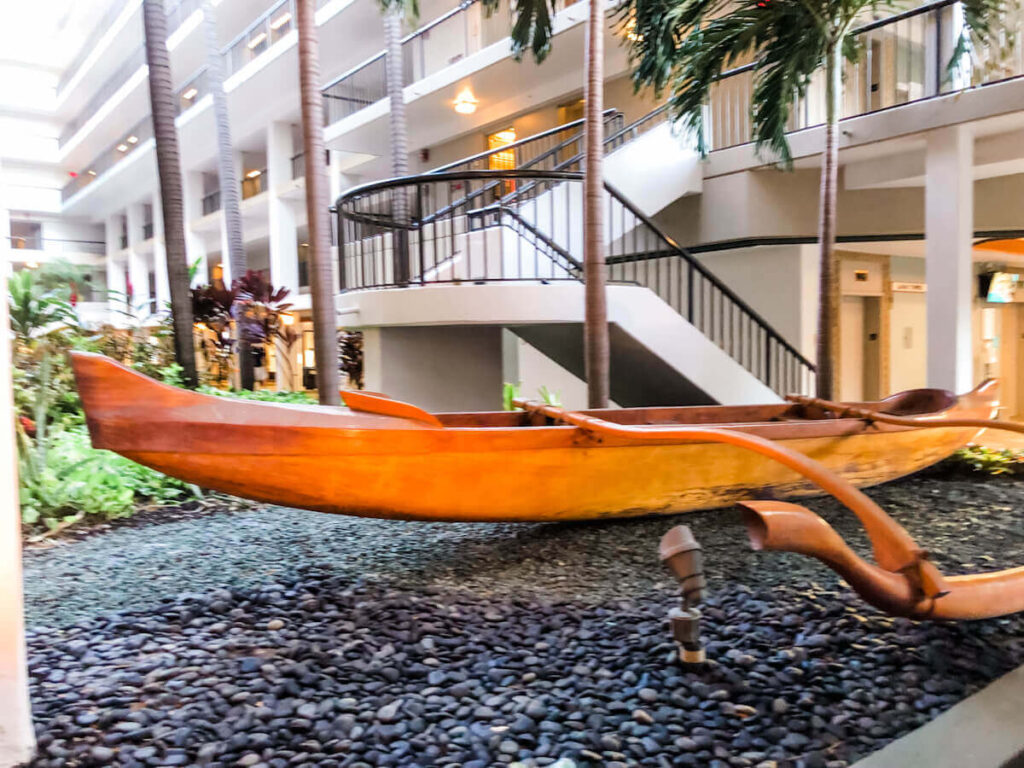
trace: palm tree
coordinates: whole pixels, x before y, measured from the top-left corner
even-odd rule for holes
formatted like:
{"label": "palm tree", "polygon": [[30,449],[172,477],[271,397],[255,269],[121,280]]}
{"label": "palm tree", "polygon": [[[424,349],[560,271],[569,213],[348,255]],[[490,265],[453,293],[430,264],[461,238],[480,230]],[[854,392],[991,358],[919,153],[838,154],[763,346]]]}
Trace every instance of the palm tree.
{"label": "palm tree", "polygon": [[[588,389],[588,403],[590,408],[604,408],[608,406],[610,382],[609,367],[609,342],[606,294],[607,271],[604,240],[603,119],[604,44],[605,14],[603,0],[590,0],[585,49],[584,178],[584,256],[585,307],[584,328],[585,372]],[[519,59],[528,49],[539,64],[545,59],[551,48],[552,18],[557,9],[556,0],[521,0],[514,4],[512,36],[513,52]]]}
{"label": "palm tree", "polygon": [[[247,274],[248,268],[242,229],[242,217],[240,211],[240,189],[234,161],[227,102],[224,86],[224,73],[223,58],[218,46],[216,17],[211,0],[203,0],[202,5],[204,38],[206,49],[206,76],[208,88],[212,95],[217,137],[218,159],[218,171],[221,205],[224,217],[230,273],[234,281]],[[239,333],[238,350],[240,384],[243,389],[254,389],[254,367],[249,341]]]}
{"label": "palm tree", "polygon": [[310,287],[314,328],[314,347],[317,364],[317,381],[320,404],[337,406],[340,402],[340,376],[337,363],[337,328],[334,299],[334,263],[331,256],[328,203],[328,182],[323,161],[325,153],[323,134],[324,121],[315,15],[314,0],[296,0],[301,110],[304,143],[305,185],[309,237],[311,254]]}
{"label": "palm tree", "polygon": [[[391,0],[381,0],[383,15],[386,49],[385,61],[387,94],[389,102],[389,119],[392,175],[397,178],[408,175],[408,135],[404,97],[402,38],[402,23],[407,11],[402,3]],[[393,246],[393,259],[394,279],[397,284],[405,284],[409,281],[408,242],[407,231],[402,225],[394,229],[396,237]],[[403,189],[397,187],[392,194],[392,216],[400,225],[408,221],[408,202]],[[409,11],[413,15],[417,12],[416,3],[412,2]]]}
{"label": "palm tree", "polygon": [[189,271],[185,245],[183,188],[175,119],[176,111],[167,46],[167,23],[162,0],[143,0],[143,15],[153,129],[155,140],[170,296],[176,360],[182,368],[182,377],[187,386],[195,387],[198,383],[193,336]]}

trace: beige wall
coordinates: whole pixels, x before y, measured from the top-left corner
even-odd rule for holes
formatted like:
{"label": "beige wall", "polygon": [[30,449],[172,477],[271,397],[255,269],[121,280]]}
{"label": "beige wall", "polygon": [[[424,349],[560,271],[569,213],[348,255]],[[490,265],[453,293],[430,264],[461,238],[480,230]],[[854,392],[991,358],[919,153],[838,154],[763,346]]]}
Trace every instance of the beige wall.
{"label": "beige wall", "polygon": [[[787,172],[769,169],[744,172],[704,179],[702,195],[678,200],[657,216],[657,222],[672,236],[685,246],[757,237],[816,237],[818,224],[818,190],[819,174],[816,169]],[[841,178],[838,205],[838,235],[843,236],[924,233],[924,187],[854,190],[843,189]],[[976,230],[1014,229],[1023,226],[1018,203],[1024,196],[1024,173],[976,181],[974,219]]]}

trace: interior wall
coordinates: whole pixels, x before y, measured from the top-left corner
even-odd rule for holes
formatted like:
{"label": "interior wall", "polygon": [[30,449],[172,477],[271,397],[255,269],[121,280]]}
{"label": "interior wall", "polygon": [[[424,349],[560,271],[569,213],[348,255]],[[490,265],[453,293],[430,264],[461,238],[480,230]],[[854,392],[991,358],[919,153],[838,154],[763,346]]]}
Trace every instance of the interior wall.
{"label": "interior wall", "polygon": [[699,255],[699,260],[806,357],[813,360],[816,340],[817,286],[818,276],[817,247],[803,245],[781,245],[731,249],[727,251]]}
{"label": "interior wall", "polygon": [[[927,342],[926,293],[894,291],[890,311],[891,336],[890,355],[890,389],[894,392],[926,386]],[[890,261],[891,275],[893,283],[923,283],[925,279],[925,259],[893,256]]]}
{"label": "interior wall", "polygon": [[397,399],[407,401],[431,411],[501,410],[503,377],[501,328],[494,326],[467,326],[415,326],[376,328],[364,332],[365,386],[368,391],[384,392]]}

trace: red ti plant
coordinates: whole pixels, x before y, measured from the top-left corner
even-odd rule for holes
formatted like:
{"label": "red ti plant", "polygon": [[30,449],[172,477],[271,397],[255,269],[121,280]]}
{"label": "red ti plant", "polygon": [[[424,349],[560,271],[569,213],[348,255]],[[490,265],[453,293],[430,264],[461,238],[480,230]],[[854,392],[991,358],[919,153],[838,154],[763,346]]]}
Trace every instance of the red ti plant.
{"label": "red ti plant", "polygon": [[238,325],[240,334],[252,345],[272,343],[281,353],[278,360],[284,360],[289,370],[288,380],[291,381],[291,347],[300,336],[292,324],[286,324],[284,319],[292,305],[285,301],[291,291],[283,287],[275,288],[261,271],[248,270],[244,276],[234,281],[232,288],[238,294],[232,312]]}

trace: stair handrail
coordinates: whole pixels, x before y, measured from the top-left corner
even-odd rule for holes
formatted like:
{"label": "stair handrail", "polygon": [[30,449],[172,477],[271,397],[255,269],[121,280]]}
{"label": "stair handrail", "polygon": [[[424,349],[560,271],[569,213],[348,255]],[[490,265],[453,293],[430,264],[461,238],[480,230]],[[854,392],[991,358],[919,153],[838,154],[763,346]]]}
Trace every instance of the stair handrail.
{"label": "stair handrail", "polygon": [[[609,182],[605,181],[604,187],[615,199],[648,227],[655,235],[669,246],[669,252],[679,256],[690,266],[697,270],[701,276],[733,302],[773,339],[812,372],[816,372],[816,366],[804,356],[783,337],[753,308],[687,250],[669,236],[649,217],[640,210]],[[606,264],[636,262],[663,257],[665,252],[653,252],[659,255],[648,253],[641,255],[628,255],[606,258]]]}
{"label": "stair handrail", "polygon": [[[816,372],[816,366],[804,356],[755,310],[689,252],[668,235],[648,216],[641,211],[613,185],[605,181],[605,189],[610,195],[648,228],[660,240],[667,246],[665,251],[648,252],[642,255],[627,255],[606,259],[606,264],[637,262],[672,255],[678,256],[731,302],[771,339],[811,372]],[[345,192],[336,199],[337,216],[380,226],[382,220],[375,215],[369,216],[353,211],[346,211],[346,205],[368,194],[385,190],[422,184],[493,179],[497,183],[521,179],[545,181],[582,181],[584,173],[576,171],[546,171],[527,169],[487,170],[424,173],[365,183]],[[538,229],[533,232],[555,250],[561,247]],[[435,212],[430,214],[429,221],[435,221],[439,215]],[[457,205],[464,205],[472,194],[463,198]],[[444,210],[454,210],[450,204]],[[427,217],[422,217],[421,221],[428,221]]]}

